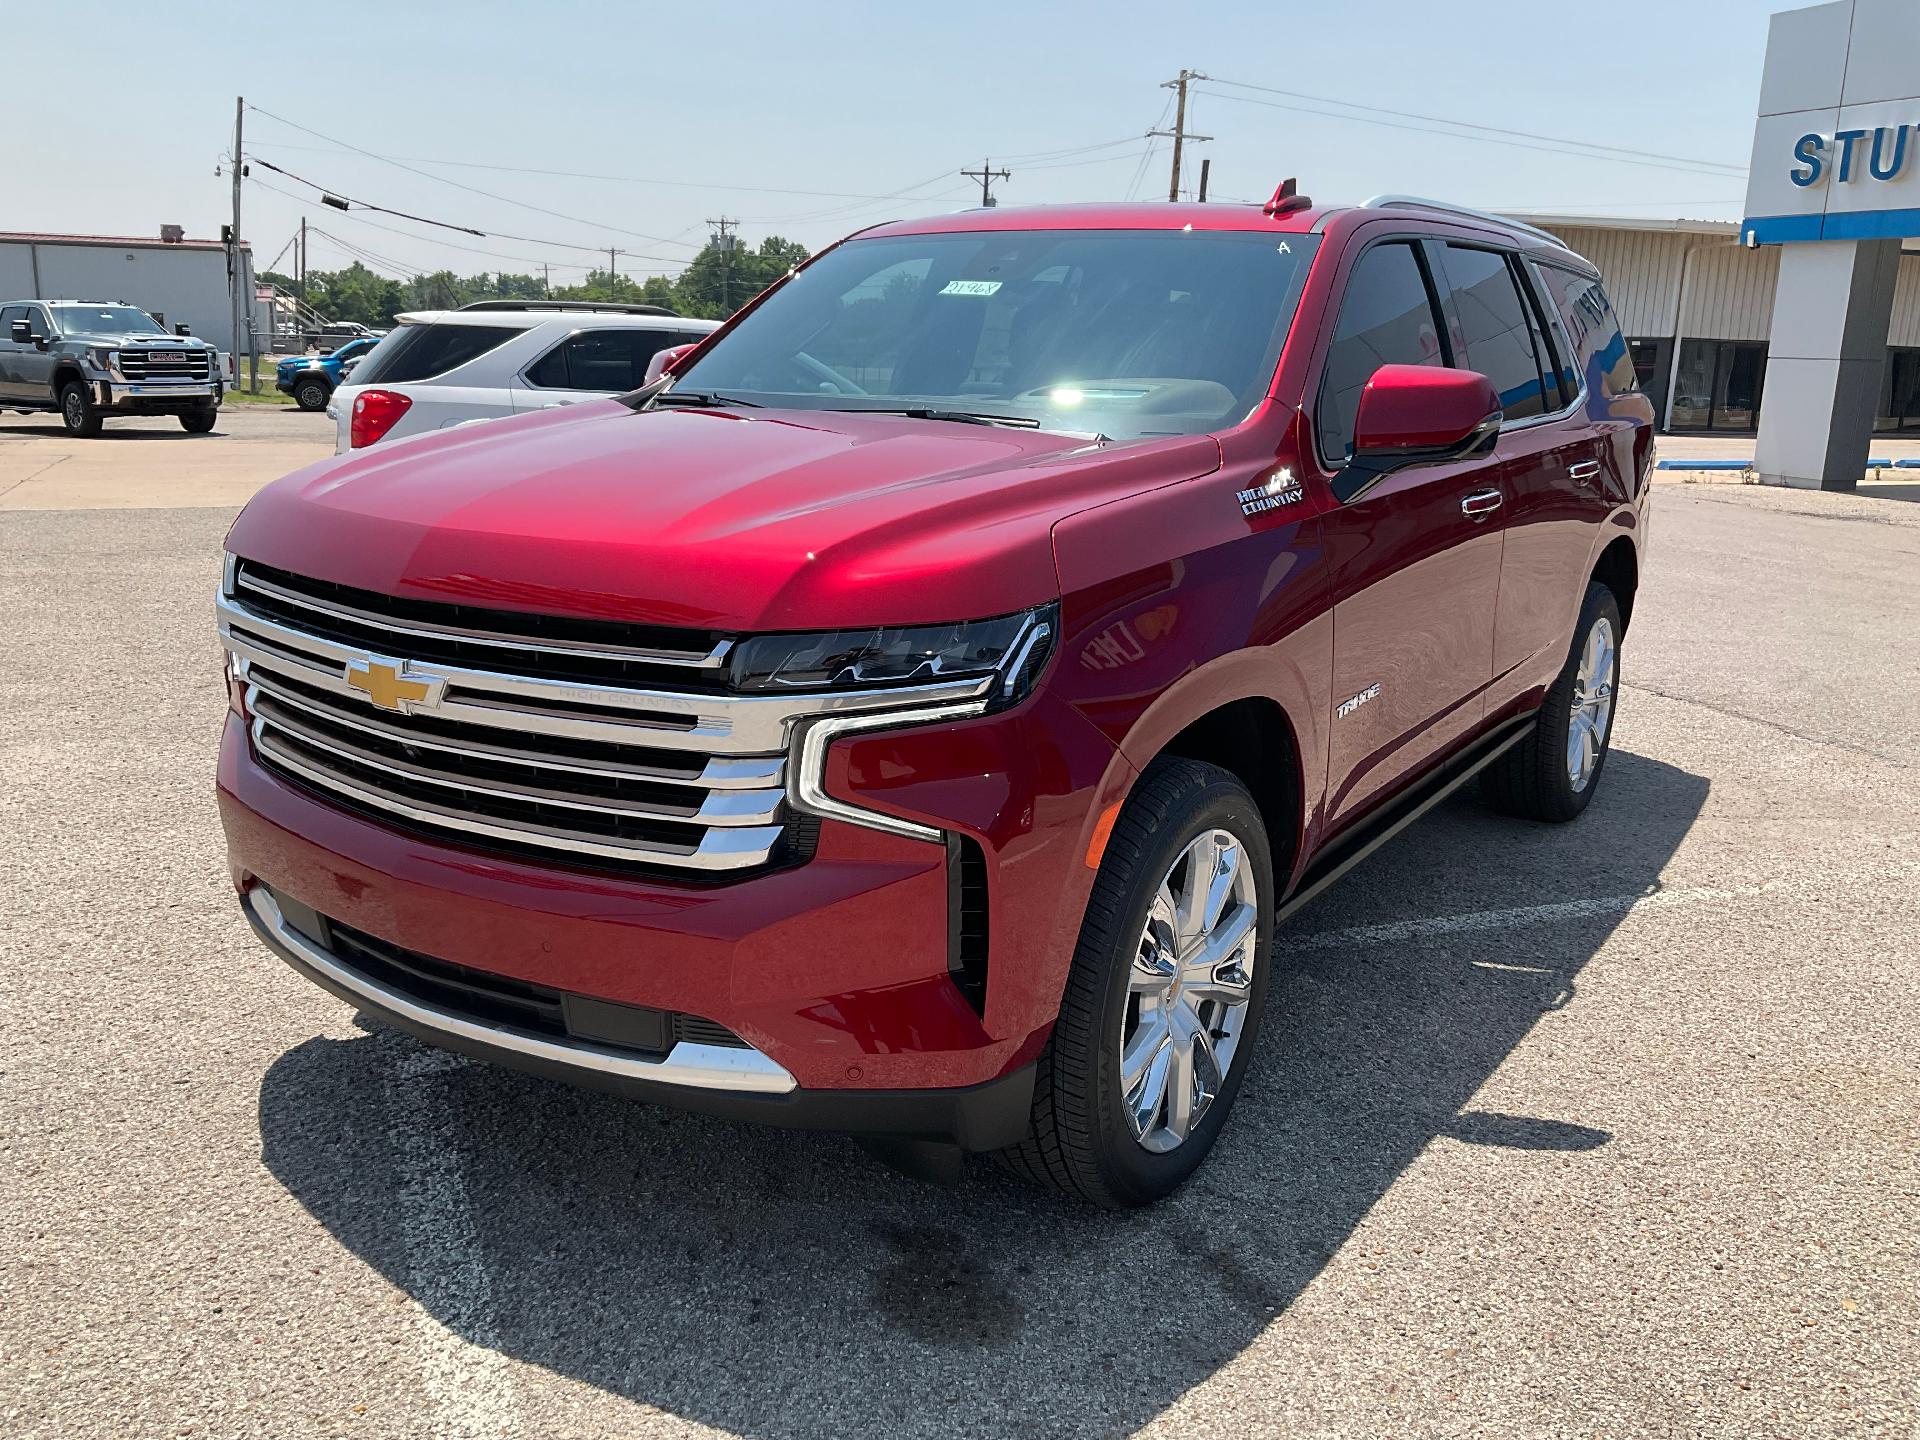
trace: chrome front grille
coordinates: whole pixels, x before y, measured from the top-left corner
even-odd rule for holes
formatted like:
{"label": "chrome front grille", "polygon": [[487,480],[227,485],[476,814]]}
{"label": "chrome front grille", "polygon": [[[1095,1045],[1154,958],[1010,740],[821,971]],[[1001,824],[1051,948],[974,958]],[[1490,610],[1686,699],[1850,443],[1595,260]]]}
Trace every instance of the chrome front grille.
{"label": "chrome front grille", "polygon": [[212,377],[212,352],[206,349],[179,347],[162,349],[121,349],[118,353],[118,367],[123,377],[130,382],[148,382],[170,379],[189,380],[204,383]]}
{"label": "chrome front grille", "polygon": [[254,753],[265,767],[341,802],[404,824],[533,857],[710,872],[734,871],[772,864],[788,856],[790,753],[811,717],[954,701],[983,692],[987,681],[880,692],[742,696],[724,690],[728,637],[385,597],[242,562],[233,567],[218,603],[221,635],[243,688]]}

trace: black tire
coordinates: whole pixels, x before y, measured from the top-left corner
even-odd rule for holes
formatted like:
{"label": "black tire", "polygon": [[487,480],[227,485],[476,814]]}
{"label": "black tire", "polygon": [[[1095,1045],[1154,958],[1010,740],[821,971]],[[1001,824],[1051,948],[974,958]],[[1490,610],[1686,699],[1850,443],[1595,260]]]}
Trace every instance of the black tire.
{"label": "black tire", "polygon": [[[1205,1159],[1228,1117],[1258,1037],[1272,960],[1274,898],[1270,844],[1257,805],[1240,780],[1224,769],[1188,759],[1159,760],[1143,775],[1114,826],[1092,891],[1055,1028],[1038,1063],[1030,1133],[1026,1141],[996,1154],[1003,1166],[1039,1185],[1102,1208],[1121,1209],[1154,1203],[1178,1188]],[[1147,1150],[1136,1137],[1122,1106],[1118,1040],[1127,1011],[1129,977],[1154,895],[1187,846],[1205,829],[1224,828],[1240,840],[1252,868],[1257,893],[1256,954],[1251,991],[1236,1050],[1217,1094],[1183,1144],[1161,1154]]]}
{"label": "black tire", "polygon": [[179,418],[183,427],[189,434],[208,434],[214,429],[218,415],[217,407],[208,406],[203,408],[182,413]]}
{"label": "black tire", "polygon": [[89,439],[100,434],[103,418],[94,403],[88,386],[81,381],[69,381],[61,388],[60,397],[62,419],[68,434]]}
{"label": "black tire", "polygon": [[[1599,786],[1608,753],[1619,688],[1618,647],[1622,631],[1620,610],[1612,590],[1594,581],[1587,588],[1568,658],[1547,694],[1528,736],[1482,773],[1482,796],[1498,811],[1518,818],[1557,823],[1569,822],[1583,812]],[[1612,685],[1613,703],[1608,706],[1597,760],[1584,784],[1575,790],[1568,761],[1572,722],[1572,704],[1583,650],[1597,622],[1603,620],[1610,626],[1615,650]]]}
{"label": "black tire", "polygon": [[299,409],[311,412],[325,410],[333,388],[323,380],[315,378],[307,378],[295,383],[292,394]]}

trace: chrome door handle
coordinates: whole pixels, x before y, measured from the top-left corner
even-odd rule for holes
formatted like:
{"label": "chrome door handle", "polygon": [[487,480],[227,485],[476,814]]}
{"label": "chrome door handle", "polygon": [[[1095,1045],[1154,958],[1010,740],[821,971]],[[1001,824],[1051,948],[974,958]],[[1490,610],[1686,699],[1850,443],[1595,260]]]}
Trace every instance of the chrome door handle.
{"label": "chrome door handle", "polygon": [[1570,465],[1567,472],[1571,478],[1583,483],[1591,479],[1598,474],[1601,468],[1599,462],[1590,460]]}
{"label": "chrome door handle", "polygon": [[1482,519],[1490,515],[1502,505],[1504,499],[1497,489],[1489,489],[1475,492],[1463,497],[1460,503],[1463,515],[1476,520]]}

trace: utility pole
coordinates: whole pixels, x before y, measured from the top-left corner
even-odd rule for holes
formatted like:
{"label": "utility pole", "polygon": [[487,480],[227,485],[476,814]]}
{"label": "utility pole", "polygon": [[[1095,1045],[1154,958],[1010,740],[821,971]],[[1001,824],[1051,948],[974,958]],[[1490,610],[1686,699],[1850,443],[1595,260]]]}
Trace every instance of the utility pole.
{"label": "utility pole", "polygon": [[981,170],[964,170],[960,172],[964,177],[979,180],[981,186],[982,196],[981,202],[982,208],[991,208],[997,206],[997,201],[991,195],[991,182],[995,179],[1010,180],[1010,171],[1004,168],[996,171],[991,168],[989,160],[984,160]]}
{"label": "utility pole", "polygon": [[1149,131],[1152,136],[1170,136],[1173,140],[1169,198],[1169,202],[1178,201],[1182,167],[1184,141],[1199,142],[1208,141],[1215,137],[1190,133],[1185,129],[1189,82],[1209,79],[1203,73],[1182,68],[1175,80],[1164,82],[1161,88],[1173,88],[1177,93],[1174,128],[1170,131],[1162,130]]}
{"label": "utility pole", "polygon": [[[232,219],[229,231],[228,255],[232,317],[233,349],[236,386],[239,380],[240,349],[246,311],[244,291],[245,276],[241,258],[241,222],[242,200],[244,97],[237,97],[235,127],[232,154]],[[257,372],[252,388],[257,390]]]}
{"label": "utility pole", "polygon": [[303,215],[301,222],[297,258],[297,290],[299,306],[303,311],[307,306],[307,220]]}
{"label": "utility pole", "polygon": [[543,298],[551,298],[550,273],[550,266],[543,262],[542,266]]}
{"label": "utility pole", "polygon": [[737,241],[734,231],[737,227],[737,221],[723,216],[717,219],[710,219],[706,222],[715,228],[714,242],[721,255],[721,306],[724,318],[731,316],[731,257]]}
{"label": "utility pole", "polygon": [[616,248],[609,246],[609,293],[611,299],[618,299],[616,262],[617,252]]}
{"label": "utility pole", "polygon": [[1197,197],[1199,203],[1207,203],[1210,172],[1210,158],[1203,158],[1201,165],[1200,179]]}

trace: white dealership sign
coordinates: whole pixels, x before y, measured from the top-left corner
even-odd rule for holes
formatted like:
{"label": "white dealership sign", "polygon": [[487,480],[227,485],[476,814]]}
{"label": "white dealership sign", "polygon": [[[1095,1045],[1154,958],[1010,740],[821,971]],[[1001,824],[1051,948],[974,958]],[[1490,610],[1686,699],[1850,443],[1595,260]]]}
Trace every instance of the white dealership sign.
{"label": "white dealership sign", "polygon": [[1839,0],[1772,16],[1741,236],[1748,245],[1821,240],[1855,240],[1920,236],[1920,0]]}

